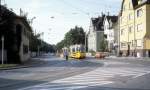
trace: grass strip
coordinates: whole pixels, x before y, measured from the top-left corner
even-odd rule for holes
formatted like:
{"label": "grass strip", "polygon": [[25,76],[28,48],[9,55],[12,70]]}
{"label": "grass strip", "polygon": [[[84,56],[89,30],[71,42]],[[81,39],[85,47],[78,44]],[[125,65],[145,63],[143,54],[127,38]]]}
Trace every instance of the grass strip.
{"label": "grass strip", "polygon": [[0,68],[5,68],[14,67],[18,65],[16,64],[0,64]]}

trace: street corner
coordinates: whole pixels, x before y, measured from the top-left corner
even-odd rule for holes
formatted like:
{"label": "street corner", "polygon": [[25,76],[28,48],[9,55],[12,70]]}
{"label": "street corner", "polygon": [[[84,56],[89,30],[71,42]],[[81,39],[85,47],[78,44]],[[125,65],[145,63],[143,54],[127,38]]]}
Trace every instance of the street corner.
{"label": "street corner", "polygon": [[32,59],[31,59],[27,61],[20,64],[5,64],[0,66],[0,70],[8,70],[15,69],[26,68],[39,66],[47,63],[46,62],[46,61],[38,59],[34,59],[36,58]]}

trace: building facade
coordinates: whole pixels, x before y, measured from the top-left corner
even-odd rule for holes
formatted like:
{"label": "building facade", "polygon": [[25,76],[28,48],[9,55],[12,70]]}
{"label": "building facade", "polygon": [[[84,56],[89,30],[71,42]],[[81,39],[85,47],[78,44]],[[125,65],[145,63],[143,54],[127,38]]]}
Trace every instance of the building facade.
{"label": "building facade", "polygon": [[30,56],[29,45],[30,41],[31,31],[32,31],[30,26],[24,17],[17,16],[15,20],[14,21],[14,25],[16,26],[15,31],[16,29],[16,33],[20,34],[20,37],[17,37],[21,39],[20,47],[19,54],[21,62],[23,62],[27,60],[29,60]]}
{"label": "building facade", "polygon": [[[27,17],[19,16],[18,16],[14,13],[5,7],[3,6],[1,6],[1,13],[0,30],[0,38],[4,37],[4,47],[2,50],[2,43],[0,45],[0,52],[4,51],[4,59],[6,63],[19,63],[23,62],[27,60],[29,60],[30,56],[29,47],[30,33],[31,35],[32,30],[26,18]],[[0,62],[2,58],[2,54],[0,54]],[[2,41],[3,40],[0,40],[1,43]]]}
{"label": "building facade", "polygon": [[87,37],[88,35],[88,51],[90,52],[91,51],[95,51],[96,52],[101,51],[101,46],[103,42],[102,42],[104,38],[104,31],[103,22],[105,15],[100,16],[102,17],[95,18],[91,18],[91,21],[89,31]]}
{"label": "building facade", "polygon": [[135,56],[139,57],[146,56],[150,56],[150,0],[123,0],[122,3],[121,11],[119,17],[119,25],[120,31],[119,35],[120,41],[120,50],[123,55],[128,56]]}
{"label": "building facade", "polygon": [[108,51],[115,54],[117,53],[118,43],[118,17],[116,16],[111,16],[107,15],[109,16],[105,16],[104,23],[104,33],[105,39],[107,42]]}

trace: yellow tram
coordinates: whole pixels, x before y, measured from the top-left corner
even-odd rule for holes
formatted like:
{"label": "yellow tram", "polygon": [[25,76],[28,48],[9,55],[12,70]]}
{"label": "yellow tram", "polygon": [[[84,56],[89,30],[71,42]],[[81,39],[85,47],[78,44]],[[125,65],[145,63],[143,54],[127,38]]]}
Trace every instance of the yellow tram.
{"label": "yellow tram", "polygon": [[73,45],[71,46],[70,47],[70,56],[71,58],[80,59],[84,59],[86,56],[85,49],[84,45]]}

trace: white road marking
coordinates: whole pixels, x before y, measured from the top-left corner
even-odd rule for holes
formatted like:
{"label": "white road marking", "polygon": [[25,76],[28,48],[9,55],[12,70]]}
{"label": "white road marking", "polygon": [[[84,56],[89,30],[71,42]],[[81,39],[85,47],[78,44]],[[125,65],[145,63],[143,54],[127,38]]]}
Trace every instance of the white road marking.
{"label": "white road marking", "polygon": [[150,69],[146,68],[108,68],[104,67],[102,68],[103,67],[99,68],[93,71],[86,73],[75,76],[70,77],[58,80],[57,80],[50,82],[34,86],[25,88],[23,89],[19,89],[22,90],[50,90],[48,89],[53,90],[70,90],[77,89],[86,88],[90,86],[101,86],[115,83],[115,81],[110,78],[117,78],[117,76],[124,77],[128,76],[133,79],[146,74],[150,73]]}

